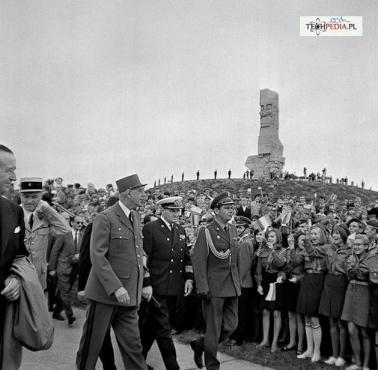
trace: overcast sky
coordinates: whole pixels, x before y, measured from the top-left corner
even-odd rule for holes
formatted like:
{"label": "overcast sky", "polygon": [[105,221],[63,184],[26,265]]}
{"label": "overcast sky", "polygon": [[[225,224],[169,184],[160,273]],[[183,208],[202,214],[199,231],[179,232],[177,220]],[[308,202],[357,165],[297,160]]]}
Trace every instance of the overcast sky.
{"label": "overcast sky", "polygon": [[[280,102],[280,138],[283,144],[287,170],[301,174],[305,165],[309,171],[321,171],[325,166],[334,178],[345,176],[360,183],[363,178],[367,187],[378,189],[377,153],[378,113],[377,1],[337,0],[317,1],[311,0],[213,0],[86,1],[42,0],[1,0],[0,6],[0,141],[15,151],[19,176],[63,177],[66,184],[78,181],[84,184],[92,181],[98,187],[124,176],[137,172],[142,180],[152,186],[155,179],[173,176],[178,179],[184,170],[186,178],[194,178],[197,168],[203,177],[211,177],[216,167],[221,178],[231,168],[234,177],[242,177],[246,157],[257,153],[259,126],[259,92],[263,87],[278,91]],[[326,15],[363,16],[363,37],[299,37],[299,19],[300,15]]]}

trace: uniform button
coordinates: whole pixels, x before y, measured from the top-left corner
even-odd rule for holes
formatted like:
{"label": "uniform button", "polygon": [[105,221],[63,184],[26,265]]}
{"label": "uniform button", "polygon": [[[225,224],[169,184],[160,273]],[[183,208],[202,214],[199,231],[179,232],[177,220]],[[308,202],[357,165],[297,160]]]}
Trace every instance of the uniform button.
{"label": "uniform button", "polygon": [[178,271],[181,273],[182,271],[183,270]]}
{"label": "uniform button", "polygon": [[169,273],[172,273],[172,270],[170,270]]}
{"label": "uniform button", "polygon": [[171,258],[171,262],[174,262],[173,258],[172,260]]}
{"label": "uniform button", "polygon": [[180,262],[183,262],[183,259],[181,259]]}
{"label": "uniform button", "polygon": [[121,229],[122,228],[118,228],[119,232]]}
{"label": "uniform button", "polygon": [[138,253],[137,257],[139,258],[140,256]]}
{"label": "uniform button", "polygon": [[167,237],[167,241],[170,241],[169,237],[168,239]]}
{"label": "uniform button", "polygon": [[138,244],[137,246],[136,244],[136,248],[139,248]]}
{"label": "uniform button", "polygon": [[173,249],[172,247],[171,251],[175,250]]}

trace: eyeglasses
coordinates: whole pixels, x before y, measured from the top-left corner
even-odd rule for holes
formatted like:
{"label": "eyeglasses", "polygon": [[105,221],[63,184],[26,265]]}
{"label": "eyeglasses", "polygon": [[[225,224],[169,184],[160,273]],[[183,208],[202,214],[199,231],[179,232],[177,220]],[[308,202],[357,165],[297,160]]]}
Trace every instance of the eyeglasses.
{"label": "eyeglasses", "polygon": [[77,221],[74,223],[80,224],[84,224],[84,222],[78,221]]}

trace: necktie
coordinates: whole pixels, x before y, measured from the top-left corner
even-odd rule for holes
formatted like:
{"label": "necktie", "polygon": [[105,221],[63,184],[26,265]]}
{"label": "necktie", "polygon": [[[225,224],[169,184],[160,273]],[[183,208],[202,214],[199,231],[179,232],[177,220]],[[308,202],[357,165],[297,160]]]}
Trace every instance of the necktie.
{"label": "necktie", "polygon": [[33,227],[34,221],[34,217],[33,212],[30,216],[29,221],[29,226],[31,230]]}
{"label": "necktie", "polygon": [[75,239],[74,240],[76,249],[77,251],[78,239],[78,231],[75,231]]}

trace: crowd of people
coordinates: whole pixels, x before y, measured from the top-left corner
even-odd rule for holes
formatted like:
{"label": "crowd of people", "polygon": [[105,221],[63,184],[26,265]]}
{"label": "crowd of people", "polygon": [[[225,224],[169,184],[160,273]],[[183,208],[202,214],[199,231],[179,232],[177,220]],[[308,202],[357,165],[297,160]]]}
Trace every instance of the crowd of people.
{"label": "crowd of people", "polygon": [[[349,370],[368,369],[378,354],[378,204],[363,204],[360,198],[338,200],[336,195],[311,197],[305,194],[273,196],[262,191],[229,194],[211,189],[182,191],[178,188],[163,192],[158,186],[145,191],[137,175],[129,176],[103,188],[97,188],[90,182],[85,187],[78,183],[65,186],[62,177],[47,181],[37,178],[21,179],[18,192],[13,189],[15,162],[12,152],[2,146],[0,150],[1,194],[22,207],[23,219],[16,219],[13,230],[20,226],[24,231],[23,240],[6,259],[1,258],[1,325],[4,326],[4,302],[19,300],[18,282],[10,272],[12,261],[16,254],[28,255],[36,270],[41,287],[48,291],[48,308],[54,320],[67,320],[68,326],[74,325],[75,319],[72,308],[73,292],[89,300],[86,320],[76,360],[78,369],[93,369],[99,356],[106,369],[115,369],[114,354],[110,337],[110,325],[115,332],[124,363],[136,369],[148,369],[145,359],[153,342],[157,341],[167,369],[179,369],[171,336],[188,328],[204,333],[191,343],[197,367],[203,367],[203,353],[206,369],[218,369],[217,350],[220,341],[237,346],[247,342],[256,342],[258,347],[269,347],[271,352],[295,350],[298,360],[321,361],[323,353],[327,364],[341,367],[350,362]],[[331,353],[327,353],[325,342],[330,343]],[[8,216],[1,213],[1,220]]]}

